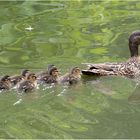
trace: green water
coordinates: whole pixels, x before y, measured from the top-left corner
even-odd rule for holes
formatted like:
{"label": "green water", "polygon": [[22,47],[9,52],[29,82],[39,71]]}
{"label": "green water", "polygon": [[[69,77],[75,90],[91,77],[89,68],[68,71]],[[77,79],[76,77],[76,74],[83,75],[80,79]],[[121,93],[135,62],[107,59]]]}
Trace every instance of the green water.
{"label": "green water", "polygon": [[[10,74],[9,75],[19,74],[21,70],[25,68],[30,69],[34,72],[45,70],[48,64],[54,64],[60,69],[62,74],[67,73],[73,66],[78,66],[82,69],[86,67],[81,63],[90,62],[96,63],[109,61],[114,62],[126,61],[129,57],[128,42],[128,38],[132,31],[140,30],[140,1],[104,0],[105,1],[88,0],[84,1],[80,0],[74,0],[64,1],[60,0],[38,1],[0,1],[0,75]],[[60,85],[50,88],[43,88],[37,89],[34,93],[18,95],[15,90],[8,91],[0,94],[0,138],[29,138],[60,138],[74,139],[89,138],[140,138],[139,128],[140,130],[140,99],[139,86],[135,89],[136,83],[131,79],[120,77],[83,77],[81,83],[72,87],[65,87]],[[30,31],[26,30],[30,25],[34,29]]]}

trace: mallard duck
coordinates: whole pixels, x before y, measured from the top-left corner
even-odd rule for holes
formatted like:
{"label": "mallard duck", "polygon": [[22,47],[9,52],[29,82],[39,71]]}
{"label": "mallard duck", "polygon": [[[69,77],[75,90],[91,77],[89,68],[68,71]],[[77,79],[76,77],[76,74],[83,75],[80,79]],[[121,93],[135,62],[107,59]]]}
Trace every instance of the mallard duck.
{"label": "mallard duck", "polygon": [[10,77],[12,85],[14,86],[18,85],[16,84],[23,80],[25,80],[27,78],[27,74],[31,73],[29,72],[31,71],[26,69],[20,72],[22,73],[19,75],[12,76]]}
{"label": "mallard duck", "polygon": [[75,67],[71,69],[69,73],[65,74],[65,75],[60,77],[59,80],[60,83],[65,84],[70,84],[68,85],[76,84],[81,78],[81,70],[77,67]]}
{"label": "mallard duck", "polygon": [[22,80],[19,84],[18,82],[17,89],[17,91],[20,92],[27,92],[25,93],[33,91],[35,88],[37,84],[36,85],[36,80],[37,78],[35,74],[34,73],[30,73],[27,75],[27,79],[23,81]]}
{"label": "mallard duck", "polygon": [[2,77],[0,81],[0,90],[8,90],[12,87],[11,86],[10,76],[6,75]]}
{"label": "mallard duck", "polygon": [[125,76],[133,78],[139,76],[140,74],[140,57],[138,55],[138,46],[140,43],[140,31],[136,32],[134,32],[130,35],[129,40],[129,48],[131,56],[131,57],[128,61],[120,63],[103,63],[95,64],[87,63],[87,64],[89,68],[86,70],[82,70],[82,73],[85,75],[95,75],[99,76],[116,75]]}
{"label": "mallard duck", "polygon": [[58,82],[59,72],[57,68],[53,65],[49,65],[51,66],[48,66],[48,72],[47,70],[46,74],[41,75],[37,80],[38,80],[38,83],[47,83],[45,84],[57,83]]}

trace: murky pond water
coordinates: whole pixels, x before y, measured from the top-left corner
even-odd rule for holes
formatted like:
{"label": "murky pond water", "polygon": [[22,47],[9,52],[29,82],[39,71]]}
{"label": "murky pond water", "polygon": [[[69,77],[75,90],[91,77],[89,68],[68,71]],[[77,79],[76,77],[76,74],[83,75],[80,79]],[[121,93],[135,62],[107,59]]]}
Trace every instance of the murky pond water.
{"label": "murky pond water", "polygon": [[[128,43],[128,37],[134,30],[139,30],[140,26],[139,17],[140,19],[140,1],[99,1],[87,0],[88,1],[77,0],[73,1],[52,0],[48,1],[0,1],[0,75],[10,74],[9,75],[19,74],[21,70],[25,68],[30,69],[34,72],[45,70],[48,64],[54,64],[60,69],[62,74],[67,72],[73,67],[78,65],[81,69],[86,67],[81,63],[90,62],[105,62],[107,61],[116,62],[124,61],[129,58]],[[130,79],[122,77],[83,77],[81,83],[75,86],[69,87],[58,85],[54,87],[43,87],[29,94],[18,95],[15,90],[0,93],[0,138],[68,138],[125,138],[140,138],[139,128],[140,130],[140,97],[139,86],[136,87],[136,82]],[[30,25],[34,29],[30,31],[26,30]]]}

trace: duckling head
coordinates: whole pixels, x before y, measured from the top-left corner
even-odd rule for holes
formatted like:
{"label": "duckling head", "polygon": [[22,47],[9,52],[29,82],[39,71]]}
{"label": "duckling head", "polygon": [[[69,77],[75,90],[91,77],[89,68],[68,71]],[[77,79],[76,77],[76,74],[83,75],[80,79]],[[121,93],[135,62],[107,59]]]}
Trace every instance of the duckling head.
{"label": "duckling head", "polygon": [[8,75],[6,75],[2,77],[1,80],[2,82],[9,81],[10,81],[10,76]]}
{"label": "duckling head", "polygon": [[27,80],[32,81],[30,82],[35,82],[37,78],[35,74],[33,73],[29,73],[27,76]]}
{"label": "duckling head", "polygon": [[55,67],[54,67],[50,68],[50,70],[48,72],[48,74],[55,77],[59,76],[59,72],[57,68]]}
{"label": "duckling head", "polygon": [[27,76],[30,72],[31,71],[26,69],[22,71],[21,74],[23,77],[27,77]]}
{"label": "duckling head", "polygon": [[[2,85],[5,85],[4,88],[5,89],[10,89],[11,85],[12,85],[11,82],[10,76],[6,75],[2,77],[0,81]],[[2,87],[3,87],[4,86],[2,86]]]}
{"label": "duckling head", "polygon": [[71,71],[70,73],[75,76],[80,78],[81,76],[81,72],[80,68],[76,67],[74,67]]}

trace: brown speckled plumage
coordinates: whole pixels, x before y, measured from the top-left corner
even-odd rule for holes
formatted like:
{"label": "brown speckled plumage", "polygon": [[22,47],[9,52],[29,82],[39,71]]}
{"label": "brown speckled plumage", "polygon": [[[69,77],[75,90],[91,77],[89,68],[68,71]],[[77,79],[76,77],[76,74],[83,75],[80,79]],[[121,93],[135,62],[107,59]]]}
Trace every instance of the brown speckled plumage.
{"label": "brown speckled plumage", "polygon": [[19,83],[18,83],[17,87],[17,91],[20,92],[27,92],[25,93],[33,91],[35,89],[36,85],[36,77],[34,73],[29,73],[27,76],[27,80],[22,81]]}
{"label": "brown speckled plumage", "polygon": [[9,90],[11,87],[10,76],[7,75],[3,76],[0,80],[0,90]]}
{"label": "brown speckled plumage", "polygon": [[138,55],[138,46],[140,43],[140,32],[135,32],[131,34],[129,38],[129,46],[131,57],[128,61],[120,63],[108,63],[92,64],[87,64],[89,68],[86,70],[82,70],[82,73],[85,75],[93,75],[102,76],[115,75],[126,76],[132,78],[136,77],[140,75],[140,57]]}
{"label": "brown speckled plumage", "polygon": [[13,86],[16,86],[17,84],[18,83],[25,79],[26,79],[28,73],[30,73],[30,71],[28,70],[23,70],[20,75],[11,76],[10,79]]}

